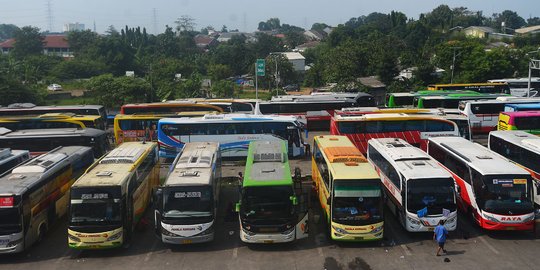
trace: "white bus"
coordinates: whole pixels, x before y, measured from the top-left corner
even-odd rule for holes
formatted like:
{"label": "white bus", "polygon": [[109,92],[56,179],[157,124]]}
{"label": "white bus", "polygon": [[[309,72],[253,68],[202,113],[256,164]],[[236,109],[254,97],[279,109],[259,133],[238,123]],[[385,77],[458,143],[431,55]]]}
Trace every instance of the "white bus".
{"label": "white bus", "polygon": [[531,77],[531,90],[529,94],[527,92],[529,85],[528,86],[529,78],[527,77],[524,78],[516,78],[500,79],[488,80],[488,82],[493,83],[505,83],[509,86],[511,95],[519,97],[527,97],[528,95],[531,97],[539,97],[538,93],[540,90],[540,77]]}
{"label": "white bus", "polygon": [[540,102],[540,98],[507,98],[503,99],[499,98],[494,100],[461,101],[458,108],[462,114],[468,117],[471,129],[473,135],[482,133],[486,134],[497,129],[498,120],[499,114],[505,110],[505,104],[536,103]]}
{"label": "white bus", "polygon": [[368,159],[375,167],[385,188],[388,200],[388,206],[397,217],[405,229],[410,232],[418,232],[433,231],[438,224],[440,220],[446,220],[444,225],[450,232],[457,228],[457,212],[455,192],[455,185],[452,175],[422,150],[411,145],[402,139],[392,138],[382,138],[380,139],[371,139],[368,143]]}
{"label": "white bus", "polygon": [[12,150],[8,148],[0,148],[0,175],[2,175],[11,169],[25,161],[29,159],[30,158],[29,151],[25,150]]}
{"label": "white bus", "polygon": [[249,141],[275,141],[284,140],[288,141],[288,149],[289,155],[295,157],[304,155],[305,147],[305,143],[302,136],[303,125],[293,116],[237,114],[212,115],[208,114],[203,117],[191,118],[168,118],[160,119],[158,125],[158,140],[160,148],[159,152],[161,157],[168,158],[175,158],[185,143],[192,142],[203,142],[212,141],[220,143],[220,148],[223,157],[247,157]]}
{"label": "white bus", "polygon": [[185,144],[183,149],[171,165],[166,181],[155,191],[155,209],[154,213],[155,219],[155,231],[164,244],[186,244],[208,242],[214,240],[214,229],[217,212],[217,206],[219,198],[219,186],[218,181],[221,177],[221,159],[218,142],[196,142]]}
{"label": "white bus", "polygon": [[457,185],[458,198],[457,203],[461,210],[470,215],[477,224],[484,229],[493,230],[532,230],[534,226],[534,208],[532,194],[532,179],[530,173],[497,154],[478,144],[459,137],[440,137],[438,138],[429,138],[428,153],[452,173]]}
{"label": "white bus", "polygon": [[491,150],[503,156],[519,165],[529,172],[530,172],[534,179],[536,180],[533,189],[535,189],[534,194],[535,210],[537,226],[540,226],[539,221],[540,223],[540,137],[523,131],[514,130],[512,131],[493,131],[489,134],[488,145]]}
{"label": "white bus", "polygon": [[91,147],[68,146],[60,147],[26,162],[16,167],[9,173],[0,178],[0,253],[17,253],[26,250],[34,243],[42,239],[50,227],[67,212],[69,193],[69,188],[75,181],[94,160]]}

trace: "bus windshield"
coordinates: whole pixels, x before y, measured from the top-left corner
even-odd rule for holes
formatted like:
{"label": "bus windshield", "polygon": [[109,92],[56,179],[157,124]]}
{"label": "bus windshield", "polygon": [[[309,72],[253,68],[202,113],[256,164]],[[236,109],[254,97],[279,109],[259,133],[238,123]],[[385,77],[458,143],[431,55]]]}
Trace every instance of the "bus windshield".
{"label": "bus windshield", "polygon": [[252,220],[264,219],[266,224],[270,220],[280,221],[284,219],[288,219],[293,218],[294,210],[290,196],[293,196],[293,190],[291,186],[266,186],[264,187],[247,187],[243,189],[241,214],[244,218]]}
{"label": "bus windshield", "polygon": [[8,235],[13,233],[17,233],[21,231],[21,217],[20,213],[19,208],[0,208],[0,235]]}
{"label": "bus windshield", "polygon": [[341,181],[334,181],[334,197],[332,203],[332,221],[346,225],[354,225],[358,226],[376,223],[382,221],[382,216],[383,208],[381,193],[380,180],[374,179],[375,180]]}
{"label": "bus windshield", "polygon": [[453,212],[456,209],[454,193],[454,180],[451,178],[443,178],[441,179],[414,179],[407,181],[407,210],[412,213],[416,213],[418,211],[427,207],[427,215],[438,215],[443,214],[443,208]]}
{"label": "bus windshield", "polygon": [[115,202],[115,200],[109,199],[92,199],[88,200],[71,200],[71,211],[70,220],[71,224],[97,224],[102,223],[121,224],[122,219],[121,216],[121,209],[120,202]]}
{"label": "bus windshield", "polygon": [[[195,223],[207,222],[211,222],[214,208],[212,192],[212,187],[208,186],[183,186],[181,187],[169,187],[164,190],[163,203],[163,219],[182,219],[191,220],[195,219],[200,222]],[[200,221],[200,219],[204,219],[208,221]]]}
{"label": "bus windshield", "polygon": [[507,215],[505,214],[525,214],[533,211],[533,204],[530,197],[531,181],[530,176],[520,175],[497,175],[482,176],[482,186],[479,193],[480,205],[484,205],[484,210],[491,213]]}

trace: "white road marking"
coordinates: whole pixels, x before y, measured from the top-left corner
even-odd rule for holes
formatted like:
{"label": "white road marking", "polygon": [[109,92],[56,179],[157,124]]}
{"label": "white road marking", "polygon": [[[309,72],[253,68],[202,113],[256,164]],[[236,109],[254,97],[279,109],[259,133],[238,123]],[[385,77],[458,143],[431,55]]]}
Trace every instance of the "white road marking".
{"label": "white road marking", "polygon": [[484,237],[485,236],[480,236],[479,239],[492,251],[496,254],[500,254],[500,252],[498,251],[490,244],[489,243]]}
{"label": "white road marking", "polygon": [[148,262],[156,247],[157,243],[157,239],[155,239],[150,250],[146,255],[144,259],[144,262]]}
{"label": "white road marking", "polygon": [[235,259],[238,257],[238,248],[234,248],[233,251],[232,257]]}
{"label": "white road marking", "polygon": [[401,246],[401,247],[404,251],[407,256],[412,256],[412,254],[409,250],[407,246],[404,244],[399,245]]}

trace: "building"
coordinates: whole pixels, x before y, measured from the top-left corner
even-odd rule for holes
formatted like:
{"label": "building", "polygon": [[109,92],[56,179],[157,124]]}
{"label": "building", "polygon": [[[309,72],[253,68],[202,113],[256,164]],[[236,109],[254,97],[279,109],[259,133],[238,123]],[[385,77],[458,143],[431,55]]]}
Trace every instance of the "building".
{"label": "building", "polygon": [[[44,36],[43,45],[43,54],[50,55],[55,55],[60,56],[66,58],[73,58],[73,53],[70,49],[70,47],[65,35],[48,35]],[[10,39],[0,43],[0,48],[2,53],[6,54],[10,52],[13,48],[16,41],[15,39]]]}
{"label": "building", "polygon": [[471,26],[464,29],[464,31],[465,35],[469,37],[484,38],[488,38],[490,34],[495,32],[495,30],[493,28],[484,26]]}
{"label": "building", "polygon": [[321,41],[325,36],[317,31],[313,30],[307,30],[309,31],[305,31],[303,34],[308,40],[317,41]]}
{"label": "building", "polygon": [[216,38],[212,37],[213,36],[203,35],[199,34],[194,37],[194,41],[197,47],[202,50],[205,51],[206,51],[212,47],[217,46],[218,42]]}
{"label": "building", "polygon": [[293,70],[297,72],[305,72],[305,57],[301,54],[298,52],[284,52],[279,54],[284,55],[287,59],[293,66]]}
{"label": "building", "polygon": [[537,26],[531,26],[518,29],[515,30],[515,33],[518,34],[522,35],[529,34],[535,34],[540,33],[540,25],[535,25]]}
{"label": "building", "polygon": [[294,50],[295,51],[299,52],[303,52],[307,50],[308,49],[314,48],[320,44],[322,42],[318,41],[310,41],[303,44],[298,45]]}
{"label": "building", "polygon": [[217,39],[218,42],[227,42],[234,36],[244,35],[246,38],[246,43],[252,43],[257,42],[257,38],[253,34],[249,33],[239,32],[223,32],[225,33],[221,33]]}
{"label": "building", "polygon": [[85,25],[81,23],[76,22],[74,23],[68,23],[64,24],[63,29],[64,32],[77,31],[84,31],[85,29]]}

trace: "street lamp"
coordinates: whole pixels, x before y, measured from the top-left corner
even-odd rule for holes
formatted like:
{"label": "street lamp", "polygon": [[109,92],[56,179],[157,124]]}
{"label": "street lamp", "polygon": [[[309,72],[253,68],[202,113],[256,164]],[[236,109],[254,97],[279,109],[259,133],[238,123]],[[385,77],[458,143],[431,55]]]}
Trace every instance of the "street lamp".
{"label": "street lamp", "polygon": [[460,53],[456,55],[456,50],[462,49],[462,47],[452,47],[453,51],[453,57],[451,71],[451,83],[450,81],[451,85],[453,83],[454,71],[455,67],[455,63],[456,57],[460,55],[463,52],[460,52]]}
{"label": "street lamp", "polygon": [[[531,79],[532,71],[533,69],[540,70],[540,60],[538,59],[536,59],[530,58],[529,62],[529,66],[528,83],[527,97],[530,97],[531,83]],[[525,54],[528,55],[532,53],[536,53],[540,52],[540,46],[537,50],[528,52],[528,53]]]}
{"label": "street lamp", "polygon": [[282,54],[279,52],[271,52],[270,55],[273,56],[275,63],[275,70],[274,74],[275,78],[276,94],[278,94],[278,85],[279,81],[278,66],[278,62],[279,56]]}

